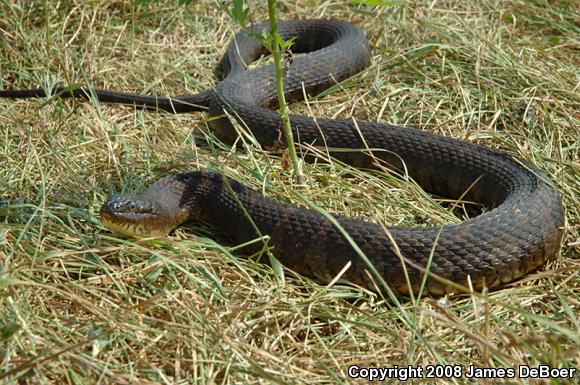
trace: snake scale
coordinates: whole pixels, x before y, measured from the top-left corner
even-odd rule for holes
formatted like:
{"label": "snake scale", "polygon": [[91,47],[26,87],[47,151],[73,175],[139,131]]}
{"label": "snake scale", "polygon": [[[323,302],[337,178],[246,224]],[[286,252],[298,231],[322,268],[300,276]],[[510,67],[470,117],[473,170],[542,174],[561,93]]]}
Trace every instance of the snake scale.
{"label": "snake scale", "polygon": [[[405,171],[424,189],[433,194],[455,199],[460,198],[480,203],[491,210],[459,223],[435,227],[400,228],[389,227],[336,215],[336,220],[365,254],[395,293],[418,292],[428,264],[430,273],[424,290],[433,295],[441,295],[454,290],[447,280],[479,290],[485,286],[491,288],[511,281],[535,269],[556,253],[561,243],[564,212],[560,194],[553,188],[547,176],[531,164],[495,149],[419,130],[371,122],[327,119],[290,115],[294,136],[300,143],[322,147],[334,157],[357,167],[376,169],[377,159],[387,164],[394,170]],[[328,283],[350,262],[341,279],[372,289],[376,288],[367,266],[341,232],[328,218],[317,212],[273,200],[235,181],[214,173],[194,171],[169,176],[155,182],[143,194],[111,197],[101,208],[101,219],[111,229],[130,235],[165,234],[187,220],[203,220],[228,233],[235,242],[244,243],[263,235],[269,235],[273,254],[287,267],[303,275]],[[84,88],[75,89],[57,88],[51,91],[64,97],[96,95],[100,100],[174,112],[209,110],[210,124],[220,138],[231,144],[238,137],[225,113],[250,129],[263,148],[279,148],[284,143],[279,115],[275,111],[278,106],[273,64],[247,70],[246,65],[265,53],[265,49],[251,37],[241,31],[230,44],[221,62],[224,78],[214,89],[195,95],[166,98]],[[283,39],[296,38],[291,49],[296,53],[306,53],[295,58],[287,69],[284,80],[284,92],[289,103],[301,99],[305,93],[314,95],[359,72],[370,64],[370,49],[367,39],[358,28],[346,22],[333,20],[282,21],[279,32]],[[0,91],[2,97],[30,97],[47,95],[42,89]],[[256,32],[266,25],[257,25]]]}

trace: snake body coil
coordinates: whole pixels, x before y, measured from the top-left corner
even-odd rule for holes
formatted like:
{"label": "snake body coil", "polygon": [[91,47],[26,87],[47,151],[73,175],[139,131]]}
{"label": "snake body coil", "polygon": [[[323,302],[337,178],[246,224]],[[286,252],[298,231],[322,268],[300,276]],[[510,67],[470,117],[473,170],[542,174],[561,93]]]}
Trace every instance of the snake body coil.
{"label": "snake body coil", "polygon": [[[338,221],[396,293],[418,292],[427,266],[434,275],[478,290],[484,286],[493,287],[511,281],[536,268],[556,253],[561,241],[564,214],[560,195],[551,185],[545,174],[530,164],[502,152],[475,144],[404,127],[359,121],[321,119],[292,115],[290,120],[297,142],[327,148],[334,157],[358,167],[375,168],[377,158],[397,170],[404,170],[428,192],[450,198],[461,198],[481,203],[492,210],[457,224],[420,228],[386,228],[368,222],[336,216]],[[296,272],[329,282],[350,262],[341,279],[374,289],[367,266],[339,230],[322,214],[269,199],[241,184],[212,173],[192,172],[162,178],[141,195],[112,197],[101,209],[101,219],[112,229],[129,234],[164,234],[184,221],[202,219],[228,232],[236,242],[246,242],[260,235],[269,235],[273,253],[285,265]],[[283,145],[280,117],[273,110],[278,108],[273,65],[246,70],[245,65],[265,52],[260,43],[240,32],[230,45],[221,63],[226,77],[211,91],[196,95],[168,98],[161,98],[98,90],[79,89],[75,90],[57,89],[63,96],[83,96],[93,92],[100,100],[182,112],[209,108],[211,116],[220,116],[226,112],[250,129],[262,146],[269,148]],[[360,71],[370,64],[370,52],[367,40],[357,28],[345,22],[326,20],[307,20],[282,22],[279,32],[284,39],[296,37],[292,52],[310,52],[294,59],[284,76],[285,95],[290,102],[302,98],[304,93],[315,94]],[[229,142],[236,141],[237,135],[228,118],[218,118],[210,123],[221,138]],[[424,289],[434,295],[441,295],[453,289],[443,281],[430,275]],[[0,91],[0,96],[24,97],[45,95],[43,90]],[[409,285],[405,276],[403,263],[407,269]]]}

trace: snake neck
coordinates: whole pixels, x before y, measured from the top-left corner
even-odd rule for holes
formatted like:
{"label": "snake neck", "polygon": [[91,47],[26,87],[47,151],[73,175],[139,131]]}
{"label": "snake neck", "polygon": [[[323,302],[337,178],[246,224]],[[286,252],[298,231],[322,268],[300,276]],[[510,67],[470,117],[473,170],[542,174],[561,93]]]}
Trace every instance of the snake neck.
{"label": "snake neck", "polygon": [[234,196],[244,193],[248,188],[233,180],[219,174],[200,171],[194,171],[172,175],[161,179],[149,187],[143,194],[146,199],[160,205],[169,227],[174,228],[185,222],[192,221],[204,221],[215,225],[215,219],[221,216],[213,209],[223,203],[232,208],[236,207]]}

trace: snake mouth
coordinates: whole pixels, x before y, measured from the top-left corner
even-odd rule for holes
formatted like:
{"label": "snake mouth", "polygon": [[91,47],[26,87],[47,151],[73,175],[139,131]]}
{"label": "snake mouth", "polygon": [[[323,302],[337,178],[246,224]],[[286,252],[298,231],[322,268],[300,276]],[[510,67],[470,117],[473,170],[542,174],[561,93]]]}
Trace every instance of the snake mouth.
{"label": "snake mouth", "polygon": [[161,237],[166,235],[169,231],[163,212],[156,203],[138,196],[119,196],[110,197],[105,204],[101,207],[100,212],[101,222],[110,230],[124,235],[136,237]]}

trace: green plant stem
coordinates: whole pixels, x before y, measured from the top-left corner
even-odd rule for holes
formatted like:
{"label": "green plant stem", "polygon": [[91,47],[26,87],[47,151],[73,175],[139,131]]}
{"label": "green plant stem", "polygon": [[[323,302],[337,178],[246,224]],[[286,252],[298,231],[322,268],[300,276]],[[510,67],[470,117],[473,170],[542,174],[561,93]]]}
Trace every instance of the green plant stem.
{"label": "green plant stem", "polygon": [[278,33],[277,17],[275,8],[276,0],[268,0],[268,8],[269,18],[272,40],[272,52],[274,59],[275,72],[277,92],[279,104],[279,111],[282,122],[282,126],[293,168],[293,174],[298,184],[303,184],[305,179],[299,166],[289,117],[287,104],[284,96],[283,79],[283,74],[281,60],[281,56],[280,39]]}

